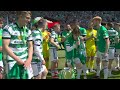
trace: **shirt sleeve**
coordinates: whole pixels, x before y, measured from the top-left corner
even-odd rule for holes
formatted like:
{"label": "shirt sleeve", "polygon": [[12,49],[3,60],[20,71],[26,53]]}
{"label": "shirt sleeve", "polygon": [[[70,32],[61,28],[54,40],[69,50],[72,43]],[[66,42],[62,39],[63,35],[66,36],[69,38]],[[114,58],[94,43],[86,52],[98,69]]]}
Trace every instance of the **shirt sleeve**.
{"label": "shirt sleeve", "polygon": [[108,32],[107,29],[104,29],[103,32],[103,37],[105,38],[109,38]]}
{"label": "shirt sleeve", "polygon": [[55,40],[55,36],[56,36],[54,32],[52,32],[50,36],[50,38],[54,38]]}
{"label": "shirt sleeve", "polygon": [[29,30],[28,33],[28,41],[32,41],[33,39],[31,30]]}
{"label": "shirt sleeve", "polygon": [[10,39],[11,38],[11,34],[10,33],[12,30],[12,28],[7,25],[3,28],[2,38],[5,39]]}
{"label": "shirt sleeve", "polygon": [[65,32],[62,32],[62,37],[65,37],[65,33],[64,35]]}

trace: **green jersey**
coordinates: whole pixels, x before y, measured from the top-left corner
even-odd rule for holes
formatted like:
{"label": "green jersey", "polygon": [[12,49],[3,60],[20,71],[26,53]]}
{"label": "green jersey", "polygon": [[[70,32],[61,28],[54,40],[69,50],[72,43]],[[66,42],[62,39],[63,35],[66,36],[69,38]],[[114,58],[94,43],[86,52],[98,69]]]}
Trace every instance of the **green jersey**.
{"label": "green jersey", "polygon": [[39,62],[43,60],[44,60],[43,58],[43,54],[42,50],[43,52],[43,47],[42,46],[43,40],[42,33],[40,29],[36,29],[38,30],[34,30],[32,31],[33,43],[34,48],[33,53],[33,57],[32,62]]}
{"label": "green jersey", "polygon": [[107,29],[103,26],[100,26],[100,27],[97,34],[97,43],[96,41],[98,50],[99,51],[103,53],[105,52],[106,47],[106,43],[105,38],[108,38],[109,37]]}
{"label": "green jersey", "polygon": [[[115,46],[116,49],[120,49],[120,42],[118,43],[116,43]],[[120,39],[120,31],[119,31],[117,36],[115,37],[118,38]]]}
{"label": "green jersey", "polygon": [[81,41],[79,37],[78,40],[80,40],[80,44],[75,50],[74,58],[75,56],[75,58],[79,58],[82,64],[85,64],[86,62],[86,49],[84,41]]}
{"label": "green jersey", "polygon": [[87,32],[85,28],[79,27],[79,28],[81,35],[82,36],[86,36],[87,34]]}
{"label": "green jersey", "polygon": [[[65,47],[69,47],[67,46],[72,47],[75,43],[75,41],[72,35],[70,37],[66,38],[65,45]],[[74,49],[73,49],[70,51],[68,53],[66,49],[66,59],[70,60],[74,58]]]}
{"label": "green jersey", "polygon": [[[3,30],[1,28],[0,30],[0,47],[2,47],[2,34]],[[0,62],[2,59],[2,52],[0,52]]]}
{"label": "green jersey", "polygon": [[[16,23],[11,23],[13,24],[7,25],[4,27],[3,32],[2,38],[5,39],[10,39],[10,43],[9,46],[11,50],[12,50],[14,54],[24,61],[27,60],[28,56],[28,43],[25,42],[33,40],[32,39],[31,30],[30,30],[26,27],[27,28],[22,27],[18,27],[20,26]],[[10,61],[14,61],[14,59],[8,55],[7,56],[7,60]]]}
{"label": "green jersey", "polygon": [[[55,43],[59,45],[58,34],[54,31],[52,31],[50,37],[51,38],[53,38]],[[49,43],[49,47],[52,48],[56,48],[53,44]]]}
{"label": "green jersey", "polygon": [[[69,36],[71,32],[72,31],[68,31],[66,30],[62,32],[62,37],[65,38]],[[66,46],[64,41],[65,51],[66,51]],[[66,53],[66,54],[67,54],[68,53]]]}
{"label": "green jersey", "polygon": [[64,37],[64,38],[68,36],[70,36],[68,35],[72,32],[70,31],[65,30],[65,31],[62,32],[62,37]]}
{"label": "green jersey", "polygon": [[[87,34],[87,32],[85,28],[79,27],[79,28],[81,35],[82,36],[86,36]],[[82,42],[82,44],[85,44],[85,42]],[[84,48],[85,48],[85,47],[84,46]]]}
{"label": "green jersey", "polygon": [[109,30],[108,31],[110,42],[110,47],[115,47],[115,37],[118,36],[118,32],[112,28]]}

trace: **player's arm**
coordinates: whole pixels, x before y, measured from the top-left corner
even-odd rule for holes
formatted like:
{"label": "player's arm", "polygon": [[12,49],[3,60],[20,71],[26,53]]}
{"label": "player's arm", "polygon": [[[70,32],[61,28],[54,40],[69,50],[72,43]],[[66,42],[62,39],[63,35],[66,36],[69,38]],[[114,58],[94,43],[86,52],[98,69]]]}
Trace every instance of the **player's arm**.
{"label": "player's arm", "polygon": [[108,53],[108,51],[110,43],[108,32],[107,30],[104,30],[103,34],[106,44],[105,53]]}
{"label": "player's arm", "polygon": [[23,65],[24,63],[19,57],[15,55],[9,46],[10,40],[11,39],[4,39],[3,37],[3,47],[7,54],[11,57],[16,61],[19,63],[17,64]]}
{"label": "player's arm", "polygon": [[105,54],[106,53],[108,53],[108,49],[109,49],[110,42],[109,38],[105,38],[106,44]]}
{"label": "player's arm", "polygon": [[2,36],[3,42],[3,47],[6,53],[16,61],[17,61],[18,64],[23,65],[24,63],[19,57],[14,54],[12,50],[9,46],[11,37],[10,30],[9,26],[5,26],[5,29],[4,27]]}
{"label": "player's arm", "polygon": [[87,41],[93,38],[92,36],[87,38],[86,36],[85,41]]}
{"label": "player's arm", "polygon": [[89,37],[86,37],[85,39],[86,41],[92,39],[92,38],[96,39],[96,38],[93,34]]}
{"label": "player's arm", "polygon": [[50,38],[50,43],[52,44],[59,49],[59,45],[55,42],[54,43],[54,38]]}
{"label": "player's arm", "polygon": [[82,35],[81,37],[80,35],[80,39],[83,41],[86,41],[87,37],[86,39],[86,35]]}
{"label": "player's arm", "polygon": [[66,44],[66,48],[67,52],[69,52],[76,48],[77,47],[74,43],[73,46],[67,45]]}
{"label": "player's arm", "polygon": [[33,41],[32,43],[33,39],[31,30],[30,29],[28,33],[29,35],[27,40],[28,46],[28,57],[26,61],[25,62],[24,67],[29,67],[31,63],[32,59],[33,51]]}
{"label": "player's arm", "polygon": [[29,67],[31,63],[33,54],[33,45],[32,41],[28,41],[28,58],[25,62],[24,66],[27,67]]}
{"label": "player's arm", "polygon": [[[42,53],[41,52],[43,51],[40,51],[41,45],[41,41],[43,40],[41,40],[38,42],[36,42],[34,37],[32,37],[33,41],[33,46],[34,44],[33,48],[34,46],[34,54],[40,59],[38,60],[42,60],[43,63],[44,61],[44,59]],[[32,33],[32,36],[35,36],[34,30]],[[41,36],[41,38],[42,38],[42,37]]]}
{"label": "player's arm", "polygon": [[40,59],[38,60],[42,60],[42,63],[43,61],[45,65],[45,61],[42,54],[40,50],[40,45],[34,45],[34,49],[35,53],[34,51],[35,55]]}
{"label": "player's arm", "polygon": [[0,52],[2,52],[2,46],[0,46]]}
{"label": "player's arm", "polygon": [[78,44],[80,44],[80,42],[78,41],[74,44],[72,45],[74,46],[70,46],[70,44],[68,40],[66,43],[66,48],[67,52],[69,52],[76,48],[77,48]]}

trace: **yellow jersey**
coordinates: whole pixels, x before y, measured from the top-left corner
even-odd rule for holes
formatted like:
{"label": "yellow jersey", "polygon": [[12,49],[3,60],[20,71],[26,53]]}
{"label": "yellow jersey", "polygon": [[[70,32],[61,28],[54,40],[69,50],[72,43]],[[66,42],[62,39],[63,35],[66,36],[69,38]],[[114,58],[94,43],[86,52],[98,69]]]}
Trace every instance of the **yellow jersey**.
{"label": "yellow jersey", "polygon": [[43,40],[43,52],[47,52],[45,51],[49,50],[49,45],[48,44],[49,40],[50,32],[49,32],[46,30],[42,32]]}
{"label": "yellow jersey", "polygon": [[[95,40],[96,39],[92,38],[86,41],[86,47],[91,48],[89,47],[95,46]],[[87,30],[87,33],[86,38],[92,37],[91,36],[93,33],[94,37],[97,37],[97,31],[93,29],[94,30]]]}

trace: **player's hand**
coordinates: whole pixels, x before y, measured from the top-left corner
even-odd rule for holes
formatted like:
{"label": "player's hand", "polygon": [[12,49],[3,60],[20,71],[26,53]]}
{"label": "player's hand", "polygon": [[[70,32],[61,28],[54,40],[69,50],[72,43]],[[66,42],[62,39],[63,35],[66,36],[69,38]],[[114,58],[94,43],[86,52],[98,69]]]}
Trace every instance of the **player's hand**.
{"label": "player's hand", "polygon": [[61,49],[60,48],[59,44],[57,47],[57,50]]}
{"label": "player's hand", "polygon": [[104,54],[104,57],[107,57],[108,55],[108,53],[106,51]]}
{"label": "player's hand", "polygon": [[24,63],[24,67],[26,68],[30,67],[31,62],[28,58]]}
{"label": "player's hand", "polygon": [[79,45],[80,45],[80,41],[77,41],[76,44]]}
{"label": "player's hand", "polygon": [[21,60],[21,58],[18,62],[17,60],[17,64],[20,65],[24,65],[24,61]]}
{"label": "player's hand", "polygon": [[92,33],[91,38],[94,38],[94,34],[93,35]]}
{"label": "player's hand", "polygon": [[43,60],[42,63],[44,66],[46,64],[45,60]]}
{"label": "player's hand", "polygon": [[61,42],[65,42],[66,38],[62,38],[61,41]]}
{"label": "player's hand", "polygon": [[45,40],[48,38],[48,35],[47,35],[42,39]]}
{"label": "player's hand", "polygon": [[80,36],[80,40],[83,41],[84,41],[84,37]]}

